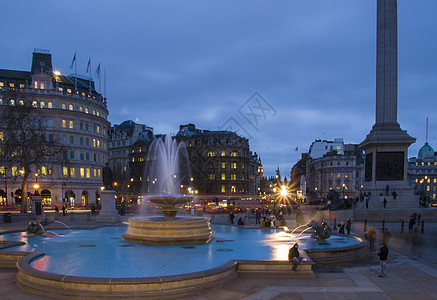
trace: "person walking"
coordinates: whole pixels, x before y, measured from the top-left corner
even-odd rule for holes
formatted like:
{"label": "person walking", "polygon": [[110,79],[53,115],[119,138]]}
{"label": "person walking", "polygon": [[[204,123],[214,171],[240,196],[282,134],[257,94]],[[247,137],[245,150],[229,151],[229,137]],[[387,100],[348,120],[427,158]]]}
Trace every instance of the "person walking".
{"label": "person walking", "polygon": [[389,232],[387,228],[384,228],[383,232],[382,243],[386,245],[387,247],[389,244],[390,240],[392,236],[390,232]]}
{"label": "person walking", "polygon": [[255,213],[256,224],[260,224],[261,214],[259,209],[257,209]]}
{"label": "person walking", "polygon": [[341,234],[345,234],[345,222],[343,221],[342,220],[339,226],[338,233]]}
{"label": "person walking", "polygon": [[295,271],[297,271],[297,267],[298,265],[303,259],[300,255],[298,248],[299,248],[299,244],[297,243],[295,243],[292,248],[290,248],[288,256],[288,260],[293,264],[292,270]]}
{"label": "person walking", "polygon": [[372,226],[369,231],[369,239],[370,249],[371,251],[375,251],[375,244],[377,236],[377,234],[374,228]]}
{"label": "person walking", "polygon": [[415,223],[416,223],[415,220],[412,215],[409,218],[409,223],[408,228],[410,234],[413,230]]}
{"label": "person walking", "polygon": [[371,193],[368,193],[366,199],[366,209],[368,209],[369,208],[370,194]]}
{"label": "person walking", "polygon": [[63,216],[66,216],[66,209],[65,205],[62,206]]}
{"label": "person walking", "polygon": [[346,230],[348,235],[350,235],[351,229],[351,219],[349,218],[347,218],[346,225]]}
{"label": "person walking", "polygon": [[383,204],[384,210],[386,208],[387,202],[387,200],[384,196]]}
{"label": "person walking", "polygon": [[377,276],[382,278],[386,277],[386,269],[387,259],[389,251],[385,244],[383,243],[382,242],[380,248],[379,252],[377,252],[378,257],[379,255],[381,271],[381,275]]}

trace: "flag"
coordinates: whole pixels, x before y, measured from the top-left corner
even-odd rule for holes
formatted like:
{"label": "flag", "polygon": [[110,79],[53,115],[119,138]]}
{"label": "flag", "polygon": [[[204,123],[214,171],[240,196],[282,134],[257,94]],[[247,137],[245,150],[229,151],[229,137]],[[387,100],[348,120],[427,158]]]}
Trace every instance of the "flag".
{"label": "flag", "polygon": [[100,62],[95,72],[100,79],[100,67],[101,69]]}
{"label": "flag", "polygon": [[86,72],[88,73],[91,63],[91,57],[88,62]]}
{"label": "flag", "polygon": [[295,149],[295,151],[298,151],[298,145]]}
{"label": "flag", "polygon": [[71,69],[72,69],[74,64],[76,60],[76,51],[73,58],[70,68]]}

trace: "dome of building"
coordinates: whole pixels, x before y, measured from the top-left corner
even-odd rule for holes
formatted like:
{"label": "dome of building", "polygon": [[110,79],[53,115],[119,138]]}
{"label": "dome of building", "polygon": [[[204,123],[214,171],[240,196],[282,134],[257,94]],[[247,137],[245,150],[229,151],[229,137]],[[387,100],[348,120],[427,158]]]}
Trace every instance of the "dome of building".
{"label": "dome of building", "polygon": [[434,149],[426,142],[424,146],[419,150],[418,157],[423,157],[424,153],[427,152],[434,152]]}

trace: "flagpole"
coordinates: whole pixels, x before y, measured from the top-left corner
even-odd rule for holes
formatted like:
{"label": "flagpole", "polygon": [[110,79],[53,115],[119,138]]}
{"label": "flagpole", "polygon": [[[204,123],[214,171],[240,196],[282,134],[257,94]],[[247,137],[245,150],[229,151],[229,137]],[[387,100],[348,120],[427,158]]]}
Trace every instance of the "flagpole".
{"label": "flagpole", "polygon": [[75,62],[74,60],[75,66],[75,77],[74,88],[76,92],[77,89],[77,62],[76,51],[75,53]]}
{"label": "flagpole", "polygon": [[100,94],[102,90],[101,89],[101,82],[100,67],[100,62],[99,64],[99,74],[98,72],[99,80],[99,88]]}
{"label": "flagpole", "polygon": [[106,70],[104,67],[104,97],[106,100]]}
{"label": "flagpole", "polygon": [[91,80],[92,70],[91,72],[92,68],[91,63],[91,59],[90,57],[89,64],[89,73],[90,71],[89,76],[90,74],[89,81],[89,92],[91,93],[92,90],[91,85]]}

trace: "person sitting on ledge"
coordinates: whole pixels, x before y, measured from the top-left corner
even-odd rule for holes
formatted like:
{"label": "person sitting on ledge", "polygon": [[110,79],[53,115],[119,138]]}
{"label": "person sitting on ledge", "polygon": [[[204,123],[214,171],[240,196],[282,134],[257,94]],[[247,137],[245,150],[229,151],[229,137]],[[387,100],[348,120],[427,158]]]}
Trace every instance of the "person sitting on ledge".
{"label": "person sitting on ledge", "polygon": [[298,248],[299,248],[299,244],[297,243],[295,243],[292,248],[290,248],[288,256],[288,260],[293,264],[292,270],[295,271],[297,271],[297,267],[299,263],[303,260],[303,257],[301,257]]}

